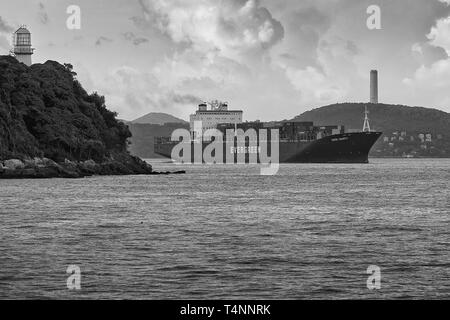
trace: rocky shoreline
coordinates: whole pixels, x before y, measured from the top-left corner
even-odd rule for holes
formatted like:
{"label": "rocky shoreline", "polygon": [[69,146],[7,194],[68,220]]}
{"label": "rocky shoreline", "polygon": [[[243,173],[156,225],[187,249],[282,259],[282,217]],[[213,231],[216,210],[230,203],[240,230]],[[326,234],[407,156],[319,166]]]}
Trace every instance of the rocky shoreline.
{"label": "rocky shoreline", "polygon": [[171,174],[182,174],[186,171],[164,172],[157,172],[153,170],[151,165],[136,157],[128,155],[119,155],[121,156],[111,158],[101,163],[98,163],[92,160],[82,161],[71,161],[67,159],[63,162],[58,163],[48,158],[18,159],[11,159],[0,161],[0,179],[32,179],[55,178],[81,178],[91,176],[120,175],[148,175]]}

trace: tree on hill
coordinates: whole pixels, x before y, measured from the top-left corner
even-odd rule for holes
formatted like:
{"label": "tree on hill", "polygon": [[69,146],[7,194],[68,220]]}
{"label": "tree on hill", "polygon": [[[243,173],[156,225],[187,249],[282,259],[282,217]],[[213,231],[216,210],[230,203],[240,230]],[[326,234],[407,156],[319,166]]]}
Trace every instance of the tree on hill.
{"label": "tree on hill", "polygon": [[131,135],[126,125],[116,120],[116,113],[107,109],[104,97],[96,93],[88,94],[75,78],[76,74],[71,64],[62,65],[54,61],[48,61],[43,64],[35,64],[30,67],[25,66],[12,57],[6,56],[0,56],[0,159],[15,158],[24,158],[44,156],[56,161],[93,159],[97,161],[101,161],[117,153],[126,152],[127,140]]}
{"label": "tree on hill", "polygon": [[326,106],[308,111],[294,118],[294,119],[304,121],[314,121],[317,125],[340,124],[344,125],[350,129],[362,129],[365,106],[368,107],[371,126],[376,130],[389,132],[392,131],[428,132],[446,134],[450,134],[450,114],[439,110],[420,107],[411,107],[400,105],[374,104],[354,103],[343,103]]}
{"label": "tree on hill", "polygon": [[304,113],[294,118],[298,121],[312,121],[318,125],[343,125],[348,129],[357,129],[362,130],[365,106],[368,106],[371,129],[385,133],[371,150],[371,156],[406,156],[410,155],[428,157],[450,157],[450,114],[439,110],[420,107],[411,107],[400,105],[349,103],[342,103],[321,107]]}

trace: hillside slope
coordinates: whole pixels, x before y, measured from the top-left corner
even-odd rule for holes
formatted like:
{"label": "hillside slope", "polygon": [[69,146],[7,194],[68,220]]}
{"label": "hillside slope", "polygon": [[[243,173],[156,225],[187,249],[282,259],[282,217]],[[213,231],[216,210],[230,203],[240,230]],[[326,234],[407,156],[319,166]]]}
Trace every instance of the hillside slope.
{"label": "hillside slope", "polygon": [[[385,134],[373,148],[371,155],[388,156],[405,156],[410,155],[438,157],[450,157],[450,114],[439,110],[420,107],[411,107],[399,105],[373,104],[368,104],[370,122],[372,130],[381,131]],[[301,121],[312,121],[318,125],[327,125],[340,124],[345,125],[346,129],[362,129],[364,118],[364,108],[366,104],[360,103],[344,103],[326,106],[305,112],[293,119]]]}
{"label": "hillside slope", "polygon": [[[116,114],[106,109],[105,98],[96,93],[88,95],[76,78],[71,65],[62,65],[54,61],[48,61],[43,64],[36,64],[28,67],[9,56],[0,56],[0,160],[15,159],[23,161],[28,160],[28,166],[32,165],[29,159],[44,158],[61,164],[70,162],[73,175],[83,175],[83,167],[79,162],[94,161],[98,166],[89,171],[94,174],[112,174],[145,173],[151,172],[151,167],[146,165],[143,161],[127,153],[127,140],[131,135],[126,125],[116,120]],[[0,172],[5,167],[0,162]],[[5,168],[9,176],[14,175]],[[32,170],[27,172],[32,176]]]}
{"label": "hillside slope", "polygon": [[166,113],[160,113],[152,112],[132,121],[130,121],[134,124],[146,124],[163,125],[167,123],[180,123],[184,124],[188,122],[183,120]]}

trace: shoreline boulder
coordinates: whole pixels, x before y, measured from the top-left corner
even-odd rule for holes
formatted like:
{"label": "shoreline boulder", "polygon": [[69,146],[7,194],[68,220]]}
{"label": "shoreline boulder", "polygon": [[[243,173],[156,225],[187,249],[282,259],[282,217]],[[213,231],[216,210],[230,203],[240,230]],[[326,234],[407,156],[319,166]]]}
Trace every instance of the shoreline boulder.
{"label": "shoreline boulder", "polygon": [[24,169],[25,167],[25,165],[21,160],[17,159],[8,159],[10,160],[6,160],[3,162],[4,166],[5,167],[12,170],[17,170]]}
{"label": "shoreline boulder", "polygon": [[134,156],[119,154],[99,164],[93,160],[79,161],[79,162],[66,159],[62,162],[58,163],[48,158],[36,158],[22,160],[16,159],[8,159],[0,162],[0,179],[32,179],[55,178],[79,178],[92,176],[119,175],[153,175],[182,174],[187,172],[181,170],[173,172],[155,172],[150,164]]}

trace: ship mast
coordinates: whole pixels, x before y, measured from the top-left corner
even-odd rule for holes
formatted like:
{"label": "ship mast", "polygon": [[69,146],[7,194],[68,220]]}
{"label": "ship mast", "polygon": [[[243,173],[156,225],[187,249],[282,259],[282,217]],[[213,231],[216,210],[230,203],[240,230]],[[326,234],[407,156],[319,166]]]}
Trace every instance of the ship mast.
{"label": "ship mast", "polygon": [[371,132],[371,131],[369,120],[369,116],[368,118],[369,112],[366,104],[365,109],[365,116],[363,128],[363,132]]}

